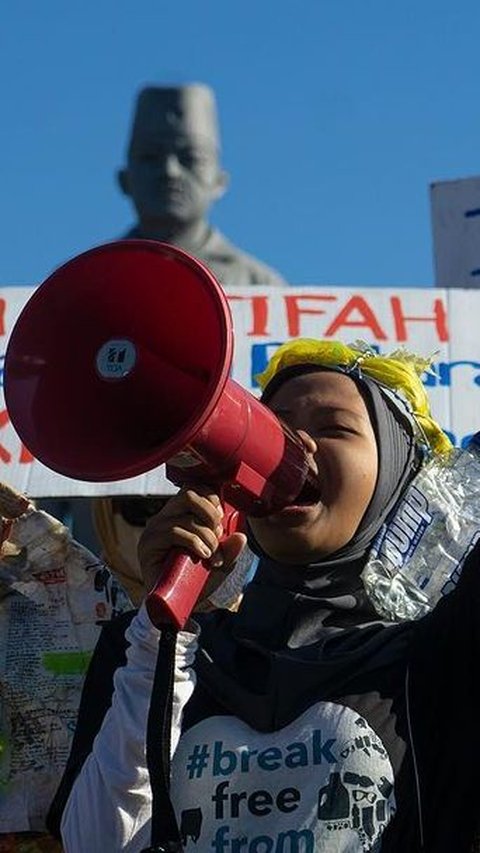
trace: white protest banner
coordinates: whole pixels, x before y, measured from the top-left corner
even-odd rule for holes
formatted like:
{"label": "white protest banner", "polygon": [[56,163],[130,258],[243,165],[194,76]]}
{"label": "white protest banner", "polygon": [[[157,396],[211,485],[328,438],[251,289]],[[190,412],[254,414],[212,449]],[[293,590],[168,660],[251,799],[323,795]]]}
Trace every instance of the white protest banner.
{"label": "white protest banner", "polygon": [[433,183],[430,188],[432,226],[434,250],[435,282],[437,287],[448,288],[480,288],[480,176],[463,179]]}
{"label": "white protest banner", "polygon": [[[434,414],[456,444],[460,444],[480,428],[480,343],[478,339],[478,318],[480,314],[480,291],[424,289],[309,287],[239,288],[227,293],[233,317],[235,333],[234,379],[254,393],[259,393],[254,378],[280,343],[297,336],[338,339],[348,342],[363,340],[385,353],[404,346],[423,355],[434,355],[435,375],[425,376]],[[174,491],[160,468],[129,480],[105,484],[79,482],[55,474],[33,459],[13,430],[2,398],[0,402],[0,478],[33,497],[130,494],[162,494]],[[8,336],[16,317],[33,289],[10,287],[0,290],[0,329],[3,359]],[[91,412],[84,415],[91,418],[93,430],[95,425]]]}

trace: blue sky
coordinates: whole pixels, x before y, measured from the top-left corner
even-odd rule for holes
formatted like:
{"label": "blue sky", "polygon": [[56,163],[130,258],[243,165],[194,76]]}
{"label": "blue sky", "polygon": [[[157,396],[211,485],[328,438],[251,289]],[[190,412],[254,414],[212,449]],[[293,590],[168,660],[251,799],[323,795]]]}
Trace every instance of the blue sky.
{"label": "blue sky", "polygon": [[207,82],[216,90],[222,126],[224,167],[232,174],[229,192],[216,206],[211,219],[237,244],[278,268],[291,283],[428,286],[433,282],[429,192],[430,182],[480,174],[480,128],[478,55],[480,3],[470,0],[296,0],[229,0],[185,0],[181,4],[149,0],[87,0],[67,3],[63,0],[16,0],[2,7],[0,35],[1,99],[2,120],[0,124],[1,228],[0,284],[37,283],[71,255],[122,234],[132,221],[131,207],[116,188],[115,171],[123,162],[133,101],[139,88],[146,83]]}

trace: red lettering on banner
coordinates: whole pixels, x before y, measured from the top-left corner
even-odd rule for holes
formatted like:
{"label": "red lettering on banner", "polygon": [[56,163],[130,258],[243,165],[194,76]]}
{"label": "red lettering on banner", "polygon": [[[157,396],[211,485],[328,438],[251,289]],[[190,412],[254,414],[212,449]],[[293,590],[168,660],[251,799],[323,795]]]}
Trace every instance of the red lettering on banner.
{"label": "red lettering on banner", "polygon": [[[33,462],[34,458],[33,456],[23,443],[21,443],[19,457],[19,462],[22,464],[28,464]],[[0,442],[0,461],[8,465],[12,460],[12,455]],[[10,423],[10,419],[7,410],[0,411],[0,429],[1,429]]]}
{"label": "red lettering on banner", "polygon": [[309,300],[315,302],[328,302],[337,301],[337,296],[321,295],[285,295],[284,298],[286,307],[288,334],[289,337],[298,337],[300,334],[300,319],[302,315],[323,315],[326,313],[325,309],[319,307],[313,308],[307,308],[303,307],[299,304],[299,300]]}
{"label": "red lettering on banner", "polygon": [[[5,449],[1,443],[0,445],[0,461],[1,461],[7,464],[11,462],[11,454]],[[8,413],[5,409],[4,411],[0,412],[0,430],[9,423],[9,418]]]}
{"label": "red lettering on banner", "polygon": [[19,464],[29,464],[34,462],[34,457],[22,442],[21,446],[19,458]]}
{"label": "red lettering on banner", "polygon": [[[353,328],[360,328],[369,330],[376,340],[386,340],[387,336],[372,309],[363,297],[353,295],[325,331],[325,337],[332,337],[337,334],[340,329],[344,327]],[[356,312],[360,315],[358,320],[352,319],[350,315]]]}
{"label": "red lettering on banner", "polygon": [[228,301],[249,301],[252,309],[252,327],[246,336],[255,336],[264,337],[269,336],[268,326],[269,310],[268,296],[259,295],[247,296],[241,296],[226,294]]}
{"label": "red lettering on banner", "polygon": [[439,341],[444,342],[449,340],[449,336],[446,310],[443,301],[439,298],[434,299],[433,308],[433,315],[428,316],[416,315],[404,315],[402,303],[400,298],[393,296],[390,301],[394,320],[397,340],[402,343],[408,339],[407,322],[434,322]]}
{"label": "red lettering on banner", "polygon": [[5,318],[6,304],[6,300],[4,299],[0,299],[0,335],[5,335]]}

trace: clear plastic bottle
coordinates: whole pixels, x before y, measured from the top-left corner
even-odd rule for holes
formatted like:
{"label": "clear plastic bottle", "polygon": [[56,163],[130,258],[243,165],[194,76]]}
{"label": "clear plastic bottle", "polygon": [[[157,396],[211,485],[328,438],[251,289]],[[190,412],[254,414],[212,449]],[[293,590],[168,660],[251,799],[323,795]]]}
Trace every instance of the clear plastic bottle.
{"label": "clear plastic bottle", "polygon": [[382,527],[374,542],[362,576],[367,591],[378,613],[384,618],[395,621],[419,618],[429,612],[442,597],[454,589],[459,579],[464,561],[480,537],[480,432],[476,432],[465,449],[454,448],[448,457],[429,460],[409,486],[395,512]]}

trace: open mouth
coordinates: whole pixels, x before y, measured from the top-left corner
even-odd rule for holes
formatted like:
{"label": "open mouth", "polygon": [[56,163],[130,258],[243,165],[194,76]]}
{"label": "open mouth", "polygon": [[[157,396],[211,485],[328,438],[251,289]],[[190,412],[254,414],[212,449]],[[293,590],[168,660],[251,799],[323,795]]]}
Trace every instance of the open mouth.
{"label": "open mouth", "polygon": [[280,515],[284,517],[295,515],[301,516],[308,512],[312,507],[316,507],[319,503],[321,499],[320,492],[318,485],[307,481],[299,494],[291,503],[280,510]]}
{"label": "open mouth", "polygon": [[320,484],[315,476],[311,472],[308,476],[299,494],[295,499],[294,504],[296,506],[310,506],[318,503],[321,498]]}
{"label": "open mouth", "polygon": [[276,514],[278,521],[284,520],[295,520],[296,522],[303,521],[311,517],[312,513],[317,513],[318,501],[313,503],[301,503],[296,502],[286,506]]}

